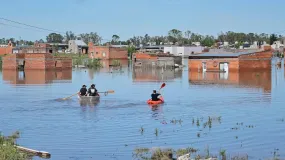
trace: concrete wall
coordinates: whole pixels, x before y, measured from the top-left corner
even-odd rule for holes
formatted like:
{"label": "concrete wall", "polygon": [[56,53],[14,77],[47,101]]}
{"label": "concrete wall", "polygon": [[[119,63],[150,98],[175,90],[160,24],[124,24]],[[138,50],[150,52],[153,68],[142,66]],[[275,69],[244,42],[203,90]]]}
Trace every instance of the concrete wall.
{"label": "concrete wall", "polygon": [[192,54],[192,52],[195,54],[199,53],[203,53],[202,52],[204,48],[205,47],[199,46],[181,46],[183,47],[175,46],[171,46],[169,47],[164,47],[164,53],[168,53],[169,51],[169,53],[174,55],[177,56],[188,56]]}
{"label": "concrete wall", "polygon": [[76,44],[75,40],[70,40],[68,43],[68,51],[69,49],[71,53],[78,53],[79,51],[78,46]]}

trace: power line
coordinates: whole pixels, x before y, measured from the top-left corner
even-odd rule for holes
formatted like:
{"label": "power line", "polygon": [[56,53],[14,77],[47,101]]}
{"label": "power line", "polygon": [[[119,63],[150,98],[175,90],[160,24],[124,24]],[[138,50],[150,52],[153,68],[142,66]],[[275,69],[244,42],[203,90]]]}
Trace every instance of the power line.
{"label": "power line", "polygon": [[0,21],[0,25],[13,27],[16,28],[24,29],[37,31],[40,32],[46,32],[48,31],[38,30],[31,28],[26,28],[18,26],[16,26],[8,24],[2,23]]}
{"label": "power line", "polygon": [[0,19],[10,22],[22,25],[34,28],[47,31],[61,33],[65,33],[63,32],[57,31],[44,28],[31,25],[23,23],[8,19],[0,17]]}

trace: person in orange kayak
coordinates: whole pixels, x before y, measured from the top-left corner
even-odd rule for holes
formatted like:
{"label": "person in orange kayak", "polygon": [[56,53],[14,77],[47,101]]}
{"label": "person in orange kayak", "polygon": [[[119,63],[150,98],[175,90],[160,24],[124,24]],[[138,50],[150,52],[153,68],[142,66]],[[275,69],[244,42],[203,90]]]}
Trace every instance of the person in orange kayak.
{"label": "person in orange kayak", "polygon": [[96,88],[95,89],[95,84],[92,84],[90,88],[88,90],[88,95],[91,96],[98,96],[98,92]]}
{"label": "person in orange kayak", "polygon": [[156,90],[153,90],[153,93],[151,95],[152,101],[159,101],[160,99],[161,98],[157,98],[162,94],[156,92]]}
{"label": "person in orange kayak", "polygon": [[78,93],[80,96],[86,96],[87,94],[86,84],[85,86],[84,84]]}

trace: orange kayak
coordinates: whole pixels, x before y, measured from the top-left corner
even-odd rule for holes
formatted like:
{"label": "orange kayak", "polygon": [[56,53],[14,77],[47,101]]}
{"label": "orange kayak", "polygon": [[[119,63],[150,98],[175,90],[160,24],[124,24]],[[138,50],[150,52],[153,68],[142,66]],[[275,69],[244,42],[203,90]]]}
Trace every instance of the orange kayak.
{"label": "orange kayak", "polygon": [[155,105],[164,103],[164,99],[161,95],[160,97],[160,100],[158,101],[153,101],[150,99],[146,102],[149,104]]}

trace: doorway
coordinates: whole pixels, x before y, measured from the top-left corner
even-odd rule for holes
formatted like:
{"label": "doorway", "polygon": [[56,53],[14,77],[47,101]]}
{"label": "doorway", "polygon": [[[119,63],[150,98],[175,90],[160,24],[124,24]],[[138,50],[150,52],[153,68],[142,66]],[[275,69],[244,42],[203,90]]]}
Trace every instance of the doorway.
{"label": "doorway", "polygon": [[219,70],[224,72],[228,72],[229,68],[229,66],[228,62],[221,62],[219,65]]}
{"label": "doorway", "polygon": [[203,72],[206,72],[207,68],[206,62],[202,62],[202,66]]}

